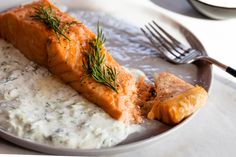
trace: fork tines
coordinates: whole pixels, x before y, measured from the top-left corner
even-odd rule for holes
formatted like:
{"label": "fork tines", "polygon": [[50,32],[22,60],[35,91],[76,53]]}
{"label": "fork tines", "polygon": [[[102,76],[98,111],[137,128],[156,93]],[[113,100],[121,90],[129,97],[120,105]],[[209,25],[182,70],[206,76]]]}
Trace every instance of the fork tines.
{"label": "fork tines", "polygon": [[141,30],[144,34],[150,41],[157,50],[164,55],[168,59],[181,59],[181,55],[182,57],[184,55],[183,51],[185,51],[180,42],[178,41],[172,36],[168,33],[162,28],[154,21],[151,22],[153,23],[148,23],[148,25],[144,25],[147,31],[145,31],[142,27]]}

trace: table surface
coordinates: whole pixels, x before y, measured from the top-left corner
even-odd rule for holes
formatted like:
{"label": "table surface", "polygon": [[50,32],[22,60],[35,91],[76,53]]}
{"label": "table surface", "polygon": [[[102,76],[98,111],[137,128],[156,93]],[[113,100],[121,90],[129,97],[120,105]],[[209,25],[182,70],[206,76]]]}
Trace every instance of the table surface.
{"label": "table surface", "polygon": [[[132,156],[141,156],[150,157],[165,156],[182,157],[184,156],[189,157],[210,156],[214,157],[231,156],[235,156],[236,152],[235,145],[236,147],[236,106],[235,108],[236,102],[236,84],[233,78],[229,79],[226,79],[226,74],[216,72],[213,79],[208,102],[192,120],[191,122],[180,128],[174,133],[170,134],[159,141],[141,149],[121,154],[114,155],[114,157],[119,156],[127,157]],[[192,17],[198,19],[207,19],[193,10],[185,0],[153,0],[154,3],[164,8],[185,16]],[[0,153],[3,154],[40,154],[39,153],[24,149],[10,143],[0,138]],[[199,32],[200,36],[204,36],[204,32]],[[211,35],[214,40],[214,32],[208,34]],[[217,51],[214,49],[209,46],[209,49]],[[215,57],[221,56],[216,54],[215,53]],[[216,38],[215,43],[219,42]],[[227,39],[229,35],[224,37]],[[231,60],[229,56],[227,60]],[[181,17],[183,20],[185,17]],[[198,29],[198,26],[194,27]]]}

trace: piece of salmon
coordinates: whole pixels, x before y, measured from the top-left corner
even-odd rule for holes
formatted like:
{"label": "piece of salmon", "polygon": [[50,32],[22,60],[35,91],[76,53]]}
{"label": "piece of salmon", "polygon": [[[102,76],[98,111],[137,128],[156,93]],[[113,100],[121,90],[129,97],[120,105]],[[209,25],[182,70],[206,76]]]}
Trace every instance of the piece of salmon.
{"label": "piece of salmon", "polygon": [[[95,81],[92,77],[85,75],[85,72],[82,61],[85,56],[84,51],[88,50],[90,41],[95,39],[97,36],[78,20],[65,13],[63,13],[52,4],[45,0],[41,0],[36,2],[15,8],[0,14],[0,36],[11,43],[17,48],[29,59],[49,69],[54,74],[60,78],[66,83],[76,90],[90,101],[96,104],[106,111],[109,115],[115,119],[127,122],[139,122],[141,121],[139,108],[135,104],[137,96],[136,80],[120,66],[103,47],[102,52],[105,56],[105,64],[108,66],[114,67],[119,71],[119,75],[117,76],[118,94],[106,86]],[[70,41],[62,37],[58,38],[55,34],[52,29],[48,29],[45,24],[32,18],[35,13],[35,8],[40,6],[51,7],[55,14],[61,21],[62,25],[75,20],[77,23],[69,27],[67,35],[70,39]]]}
{"label": "piece of salmon", "polygon": [[177,124],[187,117],[193,113],[206,103],[208,95],[206,91],[202,87],[198,86],[193,86],[184,81],[180,79],[174,75],[167,72],[163,72],[155,76],[155,83],[156,97],[152,100],[146,102],[145,106],[147,110],[147,117],[150,119],[157,119],[167,124],[171,124],[172,125]]}
{"label": "piece of salmon", "polygon": [[[90,101],[96,104],[106,111],[109,115],[115,119],[123,121],[127,123],[133,122],[137,123],[141,122],[141,114],[151,119],[157,119],[168,124],[176,124],[180,122],[185,118],[193,113],[205,103],[207,98],[207,92],[201,87],[197,86],[195,87],[189,84],[169,73],[164,72],[155,77],[155,86],[151,84],[147,84],[144,78],[137,80],[128,73],[114,60],[104,47],[102,49],[102,54],[105,54],[105,65],[115,67],[120,74],[117,76],[118,94],[106,86],[95,81],[92,77],[87,75],[83,65],[83,61],[85,57],[85,52],[92,46],[88,43],[95,39],[96,35],[80,22],[67,14],[62,12],[46,0],[40,0],[40,1],[25,5],[5,12],[0,14],[0,36],[11,43],[17,48],[29,59],[47,68],[53,73],[85,97]],[[71,21],[76,21],[76,24],[71,25],[68,29],[66,35],[70,40],[63,37],[58,38],[54,31],[46,27],[45,24],[32,18],[35,13],[35,9],[41,6],[51,7],[55,14],[61,21],[62,26]]]}

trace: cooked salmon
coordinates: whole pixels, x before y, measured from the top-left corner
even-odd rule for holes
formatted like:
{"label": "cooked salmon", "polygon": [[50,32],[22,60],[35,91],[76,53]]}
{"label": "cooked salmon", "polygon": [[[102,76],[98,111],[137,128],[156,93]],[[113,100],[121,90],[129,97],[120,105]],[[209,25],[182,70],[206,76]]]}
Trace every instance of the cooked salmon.
{"label": "cooked salmon", "polygon": [[[65,13],[63,13],[51,3],[46,0],[41,0],[16,8],[12,9],[0,14],[0,36],[11,43],[17,48],[29,59],[49,69],[53,73],[85,97],[90,101],[96,104],[106,111],[109,115],[115,119],[127,122],[140,122],[141,118],[140,117],[139,110],[135,102],[137,97],[137,88],[135,79],[120,66],[111,56],[103,46],[102,50],[102,54],[105,54],[105,66],[115,67],[119,73],[117,76],[117,87],[118,93],[117,93],[106,86],[95,81],[92,77],[85,74],[86,73],[83,66],[83,61],[85,57],[84,51],[88,50],[90,46],[89,42],[97,37],[97,36],[78,20]],[[61,25],[67,26],[65,25],[72,21],[77,21],[72,25],[67,28],[66,36],[69,38],[60,37],[50,28],[46,27],[44,23],[38,20],[34,20],[32,17],[36,12],[36,8],[41,6],[52,9],[55,15],[60,21]]]}
{"label": "cooked salmon", "polygon": [[175,76],[175,75],[165,72],[163,72],[156,76],[155,77],[155,83],[156,97],[152,100],[147,102],[144,106],[146,105],[148,109],[147,116],[150,119],[157,119],[167,124],[177,124],[200,108],[200,107],[206,103],[207,99],[207,92],[202,87],[198,86],[193,86]]}
{"label": "cooked salmon", "polygon": [[[47,68],[54,74],[77,91],[86,98],[100,107],[115,119],[128,123],[137,123],[141,122],[141,114],[151,119],[157,119],[168,124],[177,124],[190,115],[203,105],[206,101],[207,97],[207,93],[202,87],[196,86],[195,87],[189,84],[169,73],[164,72],[155,77],[155,85],[146,83],[144,78],[137,80],[118,64],[107,51],[103,45],[100,50],[105,57],[104,63],[105,67],[110,67],[115,68],[118,73],[116,80],[118,93],[102,83],[95,80],[92,76],[88,75],[85,69],[84,63],[91,47],[90,43],[98,38],[97,36],[78,20],[65,13],[63,13],[57,8],[46,0],[41,0],[1,13],[0,14],[0,36],[11,43],[17,48],[29,59]],[[57,33],[53,28],[49,28],[44,22],[34,19],[37,9],[41,7],[48,8],[53,14],[54,22],[58,22],[62,27],[67,29]],[[49,23],[54,27],[56,23]]]}

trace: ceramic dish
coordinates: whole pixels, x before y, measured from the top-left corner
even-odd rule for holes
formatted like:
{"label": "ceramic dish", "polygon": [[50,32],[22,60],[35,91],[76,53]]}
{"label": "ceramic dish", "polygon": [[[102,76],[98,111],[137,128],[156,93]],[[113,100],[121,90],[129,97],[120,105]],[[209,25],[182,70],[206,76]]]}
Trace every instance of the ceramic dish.
{"label": "ceramic dish", "polygon": [[193,7],[194,8],[202,14],[213,19],[218,19],[218,20],[234,18],[236,17],[236,7],[222,6],[209,3],[197,0],[188,0],[189,2]]}
{"label": "ceramic dish", "polygon": [[[103,29],[107,35],[108,42],[107,42],[106,47],[118,62],[127,67],[142,69],[149,78],[154,72],[169,71],[180,77],[188,82],[201,85],[208,91],[210,87],[212,74],[211,66],[204,62],[197,62],[194,66],[193,64],[187,65],[181,65],[177,66],[169,63],[160,58],[157,51],[149,44],[148,40],[144,37],[139,28],[141,26],[147,21],[153,19],[158,21],[180,39],[181,39],[195,48],[201,51],[205,52],[205,50],[200,42],[194,35],[181,25],[175,21],[164,15],[160,14],[157,10],[142,6],[138,3],[130,3],[127,1],[115,1],[113,2],[101,0],[93,1],[76,1],[66,0],[60,2],[66,11],[68,6],[68,12],[82,21],[94,31],[96,22],[99,20]],[[125,140],[117,145],[109,148],[93,149],[78,149],[58,148],[51,146],[37,143],[22,139],[5,131],[0,128],[0,137],[18,145],[29,149],[49,154],[66,155],[105,155],[124,152],[143,147],[152,142],[158,142],[160,138],[165,136],[189,122],[192,117],[197,114],[195,113],[176,126],[168,126],[157,121],[155,127],[151,127],[143,132],[135,133],[130,136]],[[10,7],[8,2],[7,4],[5,7]],[[16,5],[13,1],[11,6]],[[151,16],[155,13],[155,17]],[[141,12],[140,8],[144,9]]]}

